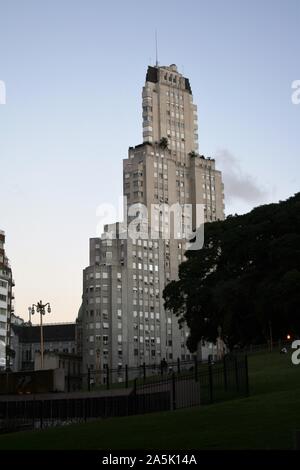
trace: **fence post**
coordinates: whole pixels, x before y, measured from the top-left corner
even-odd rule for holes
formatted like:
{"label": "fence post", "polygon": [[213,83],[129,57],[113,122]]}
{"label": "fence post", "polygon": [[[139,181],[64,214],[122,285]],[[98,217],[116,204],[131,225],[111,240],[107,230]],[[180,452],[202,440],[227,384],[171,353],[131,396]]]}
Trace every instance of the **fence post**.
{"label": "fence post", "polygon": [[[32,421],[33,429],[35,429],[35,406],[36,402],[35,401],[35,397],[32,402]],[[8,414],[8,408],[7,410],[7,416]],[[8,406],[8,403],[7,404]]]}
{"label": "fence post", "polygon": [[237,391],[239,391],[239,384],[238,369],[238,363],[237,356],[235,356],[235,369],[236,385]]}
{"label": "fence post", "polygon": [[213,378],[212,365],[210,361],[209,363],[209,389],[210,399],[210,403],[213,403]]}
{"label": "fence post", "polygon": [[175,374],[173,371],[172,376],[172,409],[173,411],[176,410],[176,387],[175,378]]}
{"label": "fence post", "polygon": [[90,385],[90,378],[91,380],[90,368],[88,367],[87,379],[88,383],[88,390],[89,392],[91,388]]}
{"label": "fence post", "polygon": [[137,389],[137,378],[135,378],[134,381],[134,395],[136,395]]}
{"label": "fence post", "polygon": [[226,360],[226,356],[224,356],[223,359],[223,364],[224,380],[224,390],[227,391],[227,375]]}
{"label": "fence post", "polygon": [[178,356],[177,361],[177,371],[179,375],[180,373],[180,359]]}
{"label": "fence post", "polygon": [[87,398],[85,398],[84,401],[84,420],[86,423],[87,419]]}
{"label": "fence post", "polygon": [[195,354],[194,359],[194,376],[196,383],[198,380],[198,366],[197,357]]}
{"label": "fence post", "polygon": [[43,429],[43,400],[41,400],[40,403],[40,429]]}
{"label": "fence post", "polygon": [[145,383],[146,377],[146,365],[144,361],[143,364],[143,379]]}
{"label": "fence post", "polygon": [[108,391],[110,387],[110,382],[109,371],[109,367],[107,363],[106,374],[107,381],[106,379],[106,383]]}
{"label": "fence post", "polygon": [[128,388],[128,366],[126,363],[125,368],[125,387]]}
{"label": "fence post", "polygon": [[245,358],[245,370],[246,378],[245,376],[246,382],[246,396],[249,396],[249,383],[248,366],[248,358],[246,353]]}
{"label": "fence post", "polygon": [[163,374],[163,365],[162,360],[160,364],[160,370],[162,376]]}
{"label": "fence post", "polygon": [[67,389],[69,393],[70,391],[70,363],[68,364],[68,368],[67,383]]}
{"label": "fence post", "polygon": [[51,423],[53,426],[53,400],[50,400],[50,417]]}

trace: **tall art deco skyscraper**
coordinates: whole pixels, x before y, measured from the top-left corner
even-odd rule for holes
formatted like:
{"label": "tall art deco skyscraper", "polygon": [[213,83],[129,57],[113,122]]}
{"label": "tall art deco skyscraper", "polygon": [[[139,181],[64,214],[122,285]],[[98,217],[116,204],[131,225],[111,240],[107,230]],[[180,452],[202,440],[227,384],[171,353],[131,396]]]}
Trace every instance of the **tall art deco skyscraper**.
{"label": "tall art deco skyscraper", "polygon": [[[201,204],[204,209],[204,222],[224,219],[223,188],[221,173],[215,169],[215,160],[198,155],[198,137],[197,108],[194,104],[190,82],[178,72],[176,65],[167,66],[149,66],[142,94],[143,124],[143,143],[129,149],[128,158],[123,161],[123,193],[126,197],[128,210],[126,221],[107,227],[106,232],[114,231],[115,237],[90,238],[90,264],[83,272],[83,300],[79,315],[82,326],[82,350],[84,366],[96,370],[102,370],[107,367],[116,368],[127,364],[131,366],[158,363],[163,359],[172,361],[191,358],[186,346],[187,330],[178,328],[178,319],[165,310],[162,295],[164,287],[170,280],[178,278],[178,265],[183,261],[186,247],[185,240],[176,233],[170,208],[175,204],[196,206]],[[127,228],[141,212],[140,207],[148,208],[149,224],[140,223],[140,238],[125,237]],[[196,228],[193,212],[191,224]]]}

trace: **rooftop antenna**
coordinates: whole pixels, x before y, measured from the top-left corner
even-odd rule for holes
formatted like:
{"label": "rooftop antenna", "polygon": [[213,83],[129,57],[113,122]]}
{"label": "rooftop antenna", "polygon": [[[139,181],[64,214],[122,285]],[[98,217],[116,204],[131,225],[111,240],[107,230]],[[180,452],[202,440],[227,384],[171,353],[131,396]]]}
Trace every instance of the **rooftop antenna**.
{"label": "rooftop antenna", "polygon": [[157,34],[157,30],[155,30],[155,37],[156,53],[156,67],[158,67],[158,47]]}

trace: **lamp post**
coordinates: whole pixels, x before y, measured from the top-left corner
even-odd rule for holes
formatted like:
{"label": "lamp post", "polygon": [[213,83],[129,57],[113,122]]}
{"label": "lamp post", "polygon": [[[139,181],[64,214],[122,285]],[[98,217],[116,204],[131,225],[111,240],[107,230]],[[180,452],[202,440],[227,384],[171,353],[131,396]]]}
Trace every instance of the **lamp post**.
{"label": "lamp post", "polygon": [[44,359],[44,351],[43,330],[43,316],[46,312],[45,311],[46,307],[48,307],[47,310],[48,313],[51,313],[51,310],[50,303],[43,304],[42,301],[41,301],[36,304],[33,304],[31,308],[31,314],[34,315],[35,313],[35,308],[37,313],[40,313],[40,333],[41,353],[41,369],[43,369]]}
{"label": "lamp post", "polygon": [[32,307],[28,307],[29,317],[29,322],[28,323],[30,327],[31,325],[31,321]]}
{"label": "lamp post", "polygon": [[270,352],[274,351],[273,350],[273,338],[272,323],[270,319],[269,321],[269,325],[270,341]]}

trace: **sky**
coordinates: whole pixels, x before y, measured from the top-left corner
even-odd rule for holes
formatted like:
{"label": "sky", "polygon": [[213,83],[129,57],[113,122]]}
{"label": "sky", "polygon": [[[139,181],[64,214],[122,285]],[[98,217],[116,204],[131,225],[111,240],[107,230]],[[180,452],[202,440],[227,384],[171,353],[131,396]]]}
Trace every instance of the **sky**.
{"label": "sky", "polygon": [[158,59],[160,66],[176,63],[180,71],[190,79],[195,103],[198,107],[200,153],[215,158],[217,167],[224,172],[226,214],[247,212],[257,205],[283,200],[299,191],[299,138],[300,106],[291,103],[292,81],[300,79],[299,44],[300,4],[299,0],[178,0],[150,1],[50,0],[0,0],[0,78],[6,89],[6,104],[0,104],[0,228],[6,232],[6,247],[15,280],[16,314],[28,319],[28,306],[40,300],[51,303],[53,312],[45,318],[46,322],[74,321],[81,303],[82,287],[82,271],[88,264],[88,238],[96,236],[98,227],[97,208],[102,203],[117,204],[122,192],[122,159],[126,157],[128,148],[142,142],[141,93],[147,66],[155,63],[155,29],[158,36]]}

